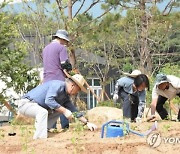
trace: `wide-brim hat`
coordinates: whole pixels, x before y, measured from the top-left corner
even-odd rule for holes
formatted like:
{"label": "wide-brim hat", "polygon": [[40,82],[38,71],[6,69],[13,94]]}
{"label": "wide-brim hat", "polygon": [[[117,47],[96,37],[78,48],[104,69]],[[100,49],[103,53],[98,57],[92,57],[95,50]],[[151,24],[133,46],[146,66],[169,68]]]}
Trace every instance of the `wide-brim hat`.
{"label": "wide-brim hat", "polygon": [[72,81],[78,85],[81,90],[82,91],[86,93],[87,93],[87,88],[84,87],[86,81],[85,81],[84,77],[80,74],[76,74],[72,76],[65,71],[64,72],[67,77],[68,78],[72,80]]}
{"label": "wide-brim hat", "polygon": [[58,30],[54,36],[53,34],[53,38],[56,37],[63,39],[69,42],[70,40],[68,34],[69,33],[65,30]]}
{"label": "wide-brim hat", "polygon": [[157,74],[156,77],[156,85],[159,85],[166,82],[169,82],[166,75],[161,73],[162,74]]}
{"label": "wide-brim hat", "polygon": [[140,70],[135,70],[130,74],[131,73],[127,73],[123,72],[124,75],[135,78],[136,77],[141,74],[142,74]]}

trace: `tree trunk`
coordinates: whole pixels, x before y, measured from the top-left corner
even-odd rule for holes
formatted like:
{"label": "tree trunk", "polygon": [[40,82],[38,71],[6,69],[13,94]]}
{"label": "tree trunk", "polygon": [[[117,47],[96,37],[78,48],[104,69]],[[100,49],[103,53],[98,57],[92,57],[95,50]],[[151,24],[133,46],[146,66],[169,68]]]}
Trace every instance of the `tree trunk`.
{"label": "tree trunk", "polygon": [[140,3],[140,8],[142,12],[141,20],[141,24],[140,41],[140,68],[142,72],[147,74],[151,74],[152,70],[152,64],[150,52],[148,48],[148,44],[147,40],[148,36],[148,21],[146,13],[146,4],[145,0],[141,0]]}
{"label": "tree trunk", "polygon": [[72,20],[72,0],[69,0],[68,3],[68,14],[69,20]]}
{"label": "tree trunk", "polygon": [[[75,52],[74,48],[71,48],[70,50],[69,59],[73,69],[76,68],[76,59]],[[68,3],[68,17],[70,23],[73,19],[72,14],[72,0],[69,0]],[[73,36],[70,36],[70,38],[73,38]],[[71,43],[72,45],[72,42]]]}
{"label": "tree trunk", "polygon": [[76,61],[75,50],[73,49],[70,50],[69,59],[73,69],[77,68],[76,67]]}

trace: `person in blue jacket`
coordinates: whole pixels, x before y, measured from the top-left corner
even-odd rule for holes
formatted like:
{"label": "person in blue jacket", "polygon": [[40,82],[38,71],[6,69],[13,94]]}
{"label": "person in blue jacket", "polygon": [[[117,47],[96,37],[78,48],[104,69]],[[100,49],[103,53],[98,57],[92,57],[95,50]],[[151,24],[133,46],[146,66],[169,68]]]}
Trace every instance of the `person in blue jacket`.
{"label": "person in blue jacket", "polygon": [[[66,81],[54,80],[49,81],[42,84],[33,89],[23,96],[23,97],[18,103],[18,111],[22,114],[30,117],[35,118],[35,131],[33,139],[43,138],[47,138],[48,137],[47,130],[51,128],[57,120],[62,113],[67,119],[72,119],[73,117],[72,111],[73,112],[77,112],[77,110],[73,103],[71,101],[70,96],[75,95],[80,91],[82,91],[86,92],[86,90],[84,86],[85,81],[82,75],[78,74],[69,77]],[[83,123],[92,131],[96,129],[97,128],[95,124],[90,123],[86,118],[82,115],[77,117]]]}

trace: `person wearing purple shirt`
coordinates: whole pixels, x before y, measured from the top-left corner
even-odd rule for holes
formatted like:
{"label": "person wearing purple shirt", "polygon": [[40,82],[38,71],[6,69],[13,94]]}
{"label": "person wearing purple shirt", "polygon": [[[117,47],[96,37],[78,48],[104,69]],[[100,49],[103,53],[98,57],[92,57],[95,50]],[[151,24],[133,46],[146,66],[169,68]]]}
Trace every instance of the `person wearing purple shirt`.
{"label": "person wearing purple shirt", "polygon": [[63,69],[65,69],[69,72],[72,68],[70,63],[69,63],[67,50],[65,46],[68,45],[69,40],[68,35],[68,33],[64,30],[58,30],[56,34],[56,35],[53,36],[53,41],[44,48],[43,53],[43,60],[44,74],[44,78],[43,82],[46,82],[52,80],[59,80],[64,81],[65,79],[65,74],[63,73]]}
{"label": "person wearing purple shirt", "polygon": [[[43,69],[44,67],[43,81],[44,83],[48,81],[55,80],[65,81],[65,75],[63,71],[65,68],[67,71],[71,71],[72,69],[72,67],[70,63],[69,63],[67,50],[66,47],[68,44],[69,40],[67,31],[63,30],[58,30],[54,36],[53,34],[53,41],[44,48],[43,51],[42,55],[43,59]],[[63,129],[69,127],[69,123],[68,119],[64,116],[62,115],[60,116],[61,122],[61,126]],[[56,128],[56,122],[55,125],[54,124],[53,128]]]}

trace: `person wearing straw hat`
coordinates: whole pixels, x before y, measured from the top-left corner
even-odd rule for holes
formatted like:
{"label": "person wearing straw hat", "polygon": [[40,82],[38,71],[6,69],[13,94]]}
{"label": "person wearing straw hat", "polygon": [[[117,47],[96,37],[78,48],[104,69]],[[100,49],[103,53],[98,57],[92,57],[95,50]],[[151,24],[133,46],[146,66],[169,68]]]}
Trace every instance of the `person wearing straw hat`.
{"label": "person wearing straw hat", "polygon": [[[156,120],[155,112],[157,109],[158,114],[160,115],[161,119],[168,119],[168,113],[166,109],[163,106],[167,100],[171,100],[177,96],[178,97],[180,97],[180,78],[176,77],[177,76],[163,74],[161,73],[162,74],[157,74],[156,78],[156,82],[153,88],[152,93],[151,111],[151,117],[149,117],[147,121],[152,121]],[[179,109],[177,120],[180,121],[180,111]]]}
{"label": "person wearing straw hat", "polygon": [[[23,96],[21,100],[19,100],[18,107],[18,111],[22,114],[30,117],[35,118],[35,132],[33,138],[34,139],[43,138],[47,138],[48,136],[48,132],[47,134],[48,129],[52,128],[52,127],[62,113],[67,119],[72,119],[73,117],[72,111],[73,112],[77,112],[77,111],[76,107],[71,103],[70,96],[76,95],[79,91],[87,92],[86,88],[84,87],[85,81],[85,80],[82,75],[78,74],[76,74],[72,76],[68,75],[68,79],[65,80],[67,81],[53,80],[49,81],[42,84],[36,87]],[[88,121],[82,114],[76,114],[80,121],[86,125],[92,131],[96,129],[98,127],[94,124],[89,122]]]}
{"label": "person wearing straw hat", "polygon": [[142,73],[138,70],[134,70],[131,74],[127,73],[125,73],[123,74],[127,76],[125,77],[123,77],[118,80],[115,86],[115,89],[113,97],[114,102],[116,102],[119,97],[121,98],[123,102],[122,107],[123,105],[123,117],[127,118],[131,118],[131,122],[132,121],[140,122],[144,111],[145,103],[146,93],[145,89],[147,88],[149,91],[149,81],[148,77],[144,74],[140,74]]}
{"label": "person wearing straw hat", "polygon": [[[69,39],[68,32],[65,30],[60,29],[60,30],[57,31],[55,35],[53,35],[52,39],[53,39],[51,43],[46,46],[43,50],[43,55],[42,53],[43,61],[43,66],[44,70],[43,77],[43,82],[46,82],[52,80],[58,80],[65,81],[65,75],[63,71],[65,68],[67,71],[71,71],[72,69],[72,67],[68,59],[68,55],[66,47],[68,44],[70,40]],[[60,116],[61,126],[64,129],[69,127],[69,122],[67,118],[62,115]],[[56,128],[56,122],[55,125],[54,124],[53,128]]]}

